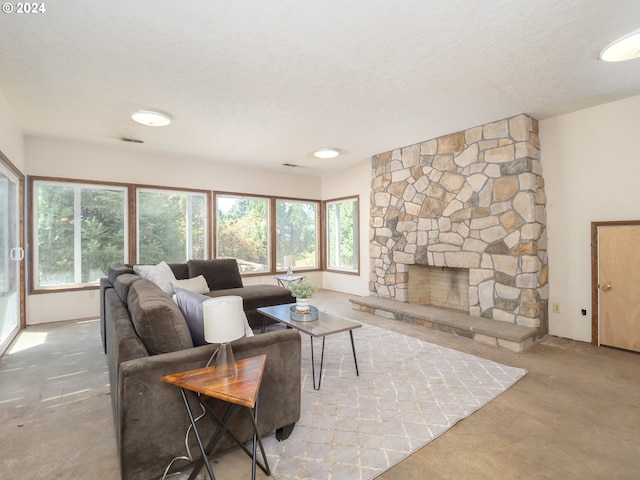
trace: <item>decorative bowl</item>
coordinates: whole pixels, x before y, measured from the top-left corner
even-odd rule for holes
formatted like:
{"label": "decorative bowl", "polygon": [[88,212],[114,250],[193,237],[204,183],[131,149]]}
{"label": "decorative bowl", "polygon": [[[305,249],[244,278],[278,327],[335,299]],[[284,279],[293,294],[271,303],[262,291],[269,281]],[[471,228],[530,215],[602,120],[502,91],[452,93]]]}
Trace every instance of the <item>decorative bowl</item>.
{"label": "decorative bowl", "polygon": [[296,312],[296,306],[292,305],[290,308],[290,319],[297,321],[313,321],[318,319],[318,308],[310,305],[309,308],[310,310],[307,312]]}

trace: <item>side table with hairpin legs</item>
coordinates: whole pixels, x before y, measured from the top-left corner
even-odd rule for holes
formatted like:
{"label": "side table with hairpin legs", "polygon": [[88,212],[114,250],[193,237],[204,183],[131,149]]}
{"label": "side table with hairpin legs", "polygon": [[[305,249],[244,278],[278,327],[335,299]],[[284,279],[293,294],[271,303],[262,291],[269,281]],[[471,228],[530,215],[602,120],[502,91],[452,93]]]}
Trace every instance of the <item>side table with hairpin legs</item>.
{"label": "side table with hairpin legs", "polygon": [[[179,387],[202,457],[197,461],[188,480],[193,480],[204,464],[211,479],[215,479],[208,456],[212,453],[216,445],[228,429],[230,424],[242,407],[249,408],[253,425],[253,448],[251,452],[230,430],[229,432],[242,449],[252,458],[252,480],[255,480],[257,463],[267,476],[271,474],[267,459],[257,425],[258,413],[258,394],[266,363],[266,354],[237,361],[238,374],[234,377],[228,377],[219,369],[214,366],[164,376],[161,380]],[[208,443],[205,447],[192,410],[187,398],[187,391],[195,392],[205,396],[225,401],[229,406],[222,418],[218,417],[207,404],[198,399],[200,403],[218,422],[218,426],[213,433]],[[256,453],[258,444],[262,454],[263,464],[257,461]]]}

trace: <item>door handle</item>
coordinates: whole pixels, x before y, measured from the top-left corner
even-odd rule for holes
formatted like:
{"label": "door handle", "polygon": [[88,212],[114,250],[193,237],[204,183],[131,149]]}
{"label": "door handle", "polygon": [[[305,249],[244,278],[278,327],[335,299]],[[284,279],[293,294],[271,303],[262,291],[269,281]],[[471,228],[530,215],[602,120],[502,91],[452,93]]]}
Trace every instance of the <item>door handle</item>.
{"label": "door handle", "polygon": [[611,285],[610,283],[606,283],[601,286],[601,289],[606,292],[611,290]]}
{"label": "door handle", "polygon": [[10,257],[12,261],[22,261],[24,258],[24,250],[20,247],[15,247],[10,250]]}

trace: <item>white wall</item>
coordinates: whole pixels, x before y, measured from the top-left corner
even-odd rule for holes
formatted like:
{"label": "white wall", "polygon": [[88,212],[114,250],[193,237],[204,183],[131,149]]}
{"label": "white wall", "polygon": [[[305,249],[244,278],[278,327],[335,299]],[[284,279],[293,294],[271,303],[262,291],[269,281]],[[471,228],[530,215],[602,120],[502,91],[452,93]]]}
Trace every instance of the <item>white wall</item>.
{"label": "white wall", "polygon": [[368,284],[369,278],[369,228],[370,206],[371,170],[371,160],[369,159],[338,173],[323,177],[322,182],[322,199],[326,200],[351,196],[359,194],[359,234],[360,256],[360,275],[341,274],[330,272],[323,272],[323,279],[322,284],[324,288],[362,296],[369,294]]}
{"label": "white wall", "polygon": [[[550,304],[559,303],[561,311],[557,314],[549,310],[549,334],[585,341],[591,341],[591,259],[590,230],[592,221],[640,220],[640,150],[638,146],[638,137],[640,133],[640,96],[639,96],[548,119],[539,122],[543,171],[547,201],[548,246],[550,279]],[[581,309],[587,309],[587,316],[581,315]]]}
{"label": "white wall", "polygon": [[[145,149],[135,144],[122,147],[97,146],[85,143],[26,137],[26,166],[28,175],[147,184],[246,193],[265,194],[316,200],[321,199],[321,179],[315,177],[248,168],[244,166],[216,165],[198,159],[175,157],[145,153]],[[91,318],[99,315],[98,291],[83,291],[29,295],[27,299],[27,323],[32,324],[82,318]],[[272,275],[260,279],[275,282]],[[254,283],[259,279],[247,279],[247,283]],[[321,279],[319,274],[313,277],[320,283]]]}
{"label": "white wall", "polygon": [[6,102],[4,95],[0,91],[0,150],[11,162],[15,166],[23,173],[25,173],[24,143],[23,136],[20,130],[13,113]]}

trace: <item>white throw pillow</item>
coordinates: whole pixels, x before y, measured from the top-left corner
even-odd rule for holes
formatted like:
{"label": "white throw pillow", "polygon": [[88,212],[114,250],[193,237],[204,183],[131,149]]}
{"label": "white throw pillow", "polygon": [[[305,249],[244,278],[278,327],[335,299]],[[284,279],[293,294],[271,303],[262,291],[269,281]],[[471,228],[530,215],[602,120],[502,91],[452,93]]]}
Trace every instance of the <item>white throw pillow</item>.
{"label": "white throw pillow", "polygon": [[154,283],[165,292],[170,295],[174,294],[172,282],[176,280],[172,270],[167,263],[163,261],[156,265],[134,265],[133,268],[136,273],[142,277],[148,279]]}
{"label": "white throw pillow", "polygon": [[203,275],[199,275],[199,276],[192,278],[180,280],[172,280],[171,282],[174,289],[179,288],[190,291],[195,293],[204,294],[210,292],[207,281]]}

